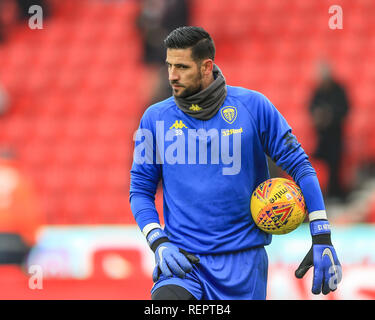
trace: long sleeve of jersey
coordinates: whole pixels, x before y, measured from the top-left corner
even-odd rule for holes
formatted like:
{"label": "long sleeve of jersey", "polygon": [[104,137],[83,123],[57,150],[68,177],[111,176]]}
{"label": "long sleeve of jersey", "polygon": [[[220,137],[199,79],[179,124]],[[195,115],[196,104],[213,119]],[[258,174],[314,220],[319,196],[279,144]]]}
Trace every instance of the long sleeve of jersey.
{"label": "long sleeve of jersey", "polygon": [[263,99],[259,100],[260,106],[257,110],[256,119],[258,119],[258,128],[260,128],[260,135],[264,150],[271,158],[274,162],[291,176],[300,187],[305,199],[307,209],[309,213],[318,211],[325,210],[324,200],[316,173],[314,169],[311,165],[306,154],[284,118],[267,98],[263,96]]}
{"label": "long sleeve of jersey", "polygon": [[155,132],[153,129],[152,118],[147,111],[141,120],[140,125],[134,137],[135,139],[135,144],[133,162],[131,173],[130,196],[130,203],[132,212],[137,223],[141,230],[147,225],[151,223],[160,223],[159,215],[155,207],[155,195],[160,178],[161,172],[161,166],[156,164],[156,146],[154,136]]}

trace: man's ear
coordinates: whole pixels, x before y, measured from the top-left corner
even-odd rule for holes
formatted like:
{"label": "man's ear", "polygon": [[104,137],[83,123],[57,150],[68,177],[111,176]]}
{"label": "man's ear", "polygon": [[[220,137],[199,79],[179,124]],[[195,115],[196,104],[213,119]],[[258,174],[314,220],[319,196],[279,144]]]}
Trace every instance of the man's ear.
{"label": "man's ear", "polygon": [[206,59],[202,61],[201,66],[201,70],[202,74],[207,76],[211,74],[213,70],[214,63],[212,59]]}

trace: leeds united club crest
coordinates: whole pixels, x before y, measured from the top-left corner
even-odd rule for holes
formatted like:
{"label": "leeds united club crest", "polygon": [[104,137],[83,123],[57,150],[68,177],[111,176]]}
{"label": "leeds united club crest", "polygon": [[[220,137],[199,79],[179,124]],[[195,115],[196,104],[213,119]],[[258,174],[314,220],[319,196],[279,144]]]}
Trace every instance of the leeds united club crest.
{"label": "leeds united club crest", "polygon": [[227,106],[221,109],[221,114],[224,120],[230,124],[231,124],[236,120],[237,116],[237,111],[236,107],[232,106]]}

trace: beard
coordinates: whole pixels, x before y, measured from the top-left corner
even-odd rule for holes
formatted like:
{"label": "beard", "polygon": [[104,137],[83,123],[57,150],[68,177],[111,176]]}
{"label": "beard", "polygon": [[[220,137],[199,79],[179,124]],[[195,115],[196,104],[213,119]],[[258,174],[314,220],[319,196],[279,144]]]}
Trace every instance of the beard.
{"label": "beard", "polygon": [[191,86],[184,89],[178,96],[181,98],[185,98],[193,95],[201,91],[202,89],[202,85],[200,84],[197,85],[199,86],[193,87]]}
{"label": "beard", "polygon": [[[177,95],[173,89],[172,91],[173,95],[178,97],[181,98],[185,98],[193,95],[201,91],[202,89],[202,75],[200,74],[199,73],[197,77],[194,82],[193,80],[194,85],[191,85],[187,87],[183,86],[184,90],[179,94]],[[171,85],[175,84],[179,84],[176,82],[170,82]]]}

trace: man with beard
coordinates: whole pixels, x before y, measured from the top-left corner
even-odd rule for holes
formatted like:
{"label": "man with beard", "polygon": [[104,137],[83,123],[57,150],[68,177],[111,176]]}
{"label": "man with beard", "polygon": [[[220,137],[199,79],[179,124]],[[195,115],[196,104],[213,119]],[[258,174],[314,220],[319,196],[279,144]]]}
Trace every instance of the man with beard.
{"label": "man with beard", "polygon": [[[312,247],[294,274],[299,278],[303,277],[309,268],[314,266],[314,276],[312,292],[326,294],[335,290],[341,278],[341,268],[330,238],[330,230],[322,195],[316,173],[285,119],[265,96],[255,91],[227,85],[221,70],[214,62],[215,48],[212,37],[201,27],[180,27],[171,32],[164,41],[167,50],[166,61],[173,96],[149,107],[142,117],[136,139],[133,165],[131,171],[130,201],[133,215],[155,256],[156,264],[153,275],[154,285],[151,291],[153,300],[180,299],[190,300],[199,299],[266,299],[268,260],[265,248],[271,241],[271,235],[260,230],[252,219],[250,211],[250,198],[253,191],[259,184],[269,178],[267,155],[299,184],[304,195],[309,215]],[[155,192],[161,179],[163,187],[163,211],[165,227],[161,227],[154,201]],[[230,160],[238,165],[229,168]],[[226,153],[228,146],[232,154]]]}

